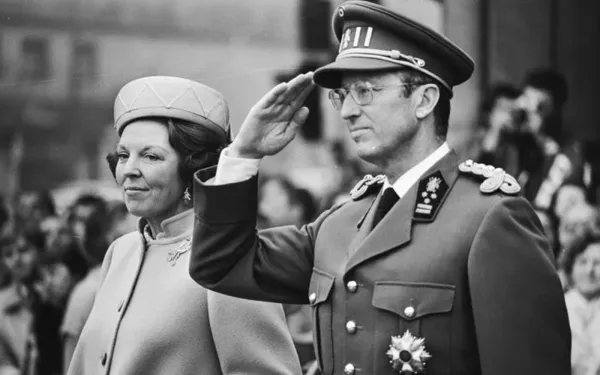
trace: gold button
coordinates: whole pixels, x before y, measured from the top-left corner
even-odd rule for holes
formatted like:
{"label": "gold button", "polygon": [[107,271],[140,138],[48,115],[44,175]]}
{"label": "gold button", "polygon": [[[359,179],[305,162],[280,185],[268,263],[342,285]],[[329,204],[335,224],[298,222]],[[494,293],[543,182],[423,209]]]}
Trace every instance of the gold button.
{"label": "gold button", "polygon": [[357,291],[358,285],[356,281],[350,281],[347,283],[347,287],[348,291],[352,292],[353,293]]}
{"label": "gold button", "polygon": [[357,328],[356,323],[353,321],[351,320],[346,323],[346,328],[347,332],[352,334],[356,332]]}
{"label": "gold button", "polygon": [[353,364],[349,363],[344,367],[344,373],[347,375],[353,375],[355,372],[355,368]]}
{"label": "gold button", "polygon": [[410,306],[409,306],[404,309],[404,313],[407,317],[411,318],[415,315],[415,311],[414,307]]}
{"label": "gold button", "polygon": [[104,366],[106,365],[107,359],[107,353],[103,353],[101,357],[100,356],[101,365]]}
{"label": "gold button", "polygon": [[316,292],[315,294],[314,292],[310,294],[309,297],[309,301],[310,303],[314,303],[316,300]]}

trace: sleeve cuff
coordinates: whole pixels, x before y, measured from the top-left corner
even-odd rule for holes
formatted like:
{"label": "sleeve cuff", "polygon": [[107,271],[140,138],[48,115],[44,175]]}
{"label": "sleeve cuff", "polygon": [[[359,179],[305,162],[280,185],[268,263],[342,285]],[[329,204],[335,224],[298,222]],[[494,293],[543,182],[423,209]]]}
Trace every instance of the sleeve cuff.
{"label": "sleeve cuff", "polygon": [[258,189],[258,175],[256,174],[245,180],[217,186],[208,182],[214,173],[215,167],[211,167],[197,172],[194,179],[194,206],[196,217],[206,223],[219,224],[223,224],[232,223],[249,220],[256,220],[258,205],[257,201]]}
{"label": "sleeve cuff", "polygon": [[249,179],[257,174],[258,172],[261,159],[249,159],[233,157],[228,156],[228,148],[225,148],[221,153],[219,160],[214,185],[222,185],[244,181]]}

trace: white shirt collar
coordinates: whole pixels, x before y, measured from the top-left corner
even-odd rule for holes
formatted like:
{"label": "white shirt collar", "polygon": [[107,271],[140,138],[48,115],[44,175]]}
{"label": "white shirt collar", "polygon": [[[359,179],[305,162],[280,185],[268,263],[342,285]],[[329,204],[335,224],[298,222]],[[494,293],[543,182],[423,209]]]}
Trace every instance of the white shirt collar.
{"label": "white shirt collar", "polygon": [[382,191],[389,187],[392,187],[401,199],[416,181],[417,182],[422,176],[429,169],[446,155],[450,152],[450,148],[446,141],[444,143],[428,156],[397,179],[393,185],[386,179]]}

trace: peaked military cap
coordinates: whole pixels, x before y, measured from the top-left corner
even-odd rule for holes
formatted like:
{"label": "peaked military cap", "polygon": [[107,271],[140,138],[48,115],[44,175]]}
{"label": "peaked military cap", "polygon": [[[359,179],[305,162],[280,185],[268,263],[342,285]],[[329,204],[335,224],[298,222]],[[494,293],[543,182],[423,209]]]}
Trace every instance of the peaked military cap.
{"label": "peaked military cap", "polygon": [[218,134],[223,134],[225,140],[230,140],[230,126],[228,105],[223,95],[211,88],[198,82],[183,78],[163,76],[152,76],[133,80],[122,87],[117,96],[114,106],[114,114],[115,128],[120,135],[124,126],[137,119],[148,117],[163,117],[179,119],[206,126]]}
{"label": "peaked military cap", "polygon": [[333,16],[333,30],[337,39],[340,43],[337,56],[334,62],[316,70],[314,77],[315,83],[326,88],[338,88],[341,84],[341,73],[345,71],[376,71],[409,68],[419,71],[435,79],[452,93],[452,87],[469,79],[474,70],[474,62],[468,55],[447,38],[432,29],[379,5],[364,1],[346,1],[339,6]]}

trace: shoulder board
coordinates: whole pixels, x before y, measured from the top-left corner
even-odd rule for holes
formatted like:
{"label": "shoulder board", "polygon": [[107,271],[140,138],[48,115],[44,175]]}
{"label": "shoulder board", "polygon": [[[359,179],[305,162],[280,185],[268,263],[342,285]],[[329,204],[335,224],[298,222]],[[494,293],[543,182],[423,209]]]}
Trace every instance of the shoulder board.
{"label": "shoulder board", "polygon": [[459,172],[468,173],[476,176],[480,176],[485,179],[480,186],[480,191],[487,194],[492,193],[498,190],[506,194],[513,195],[520,193],[521,188],[515,178],[506,172],[501,168],[497,168],[493,166],[474,162],[472,160],[468,160],[458,165]]}
{"label": "shoulder board", "polygon": [[363,177],[363,179],[356,184],[354,188],[350,191],[350,195],[353,200],[358,200],[372,192],[379,189],[385,180],[385,175],[378,175],[374,177],[368,174]]}

